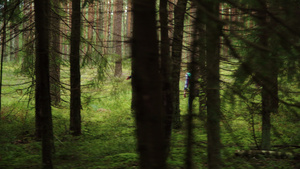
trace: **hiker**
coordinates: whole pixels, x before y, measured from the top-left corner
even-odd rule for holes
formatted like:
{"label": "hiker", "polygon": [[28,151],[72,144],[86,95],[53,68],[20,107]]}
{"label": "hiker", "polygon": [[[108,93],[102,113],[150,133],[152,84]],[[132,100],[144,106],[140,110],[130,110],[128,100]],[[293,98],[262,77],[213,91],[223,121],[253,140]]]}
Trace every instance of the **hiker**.
{"label": "hiker", "polygon": [[125,79],[128,80],[132,78],[131,74],[130,76],[129,76]]}
{"label": "hiker", "polygon": [[187,72],[185,76],[186,77],[184,89],[184,97],[186,97],[186,94],[189,88],[189,83],[191,75],[191,73]]}

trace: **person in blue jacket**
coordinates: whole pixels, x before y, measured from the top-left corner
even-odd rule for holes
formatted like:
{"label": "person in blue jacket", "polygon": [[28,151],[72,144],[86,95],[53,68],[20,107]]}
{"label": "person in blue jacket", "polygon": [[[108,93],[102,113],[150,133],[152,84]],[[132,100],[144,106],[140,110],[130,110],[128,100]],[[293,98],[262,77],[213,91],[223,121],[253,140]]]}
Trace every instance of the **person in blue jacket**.
{"label": "person in blue jacket", "polygon": [[188,71],[185,76],[186,80],[185,79],[184,92],[184,97],[186,97],[186,93],[188,92],[189,86],[190,84],[189,83],[191,75],[190,71],[189,73]]}

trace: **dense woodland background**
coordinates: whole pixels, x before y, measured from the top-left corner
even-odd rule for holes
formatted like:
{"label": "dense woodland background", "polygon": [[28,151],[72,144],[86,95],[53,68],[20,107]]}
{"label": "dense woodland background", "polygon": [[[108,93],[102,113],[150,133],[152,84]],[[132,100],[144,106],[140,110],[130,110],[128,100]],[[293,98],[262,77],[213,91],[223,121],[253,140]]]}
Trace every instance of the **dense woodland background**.
{"label": "dense woodland background", "polygon": [[[186,169],[197,168],[300,168],[300,158],[300,45],[300,20],[300,1],[296,0],[111,0],[102,1],[97,0],[0,0],[1,51],[0,80],[0,168],[134,168],[151,169],[182,168]],[[190,85],[187,98],[182,95],[186,72],[191,72]],[[131,80],[124,80],[131,75]]]}

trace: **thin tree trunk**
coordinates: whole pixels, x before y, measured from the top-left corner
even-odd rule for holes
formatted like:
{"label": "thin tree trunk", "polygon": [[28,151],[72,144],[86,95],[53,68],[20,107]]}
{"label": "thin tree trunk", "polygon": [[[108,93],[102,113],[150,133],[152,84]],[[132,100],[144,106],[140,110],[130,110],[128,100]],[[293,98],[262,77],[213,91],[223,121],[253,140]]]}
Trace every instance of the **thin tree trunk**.
{"label": "thin tree trunk", "polygon": [[125,52],[126,56],[130,56],[130,43],[128,43],[130,40],[132,36],[132,23],[133,25],[132,20],[132,0],[128,0],[127,5],[127,17],[126,22],[127,22],[126,26],[127,24],[126,33],[126,39],[127,43],[125,43],[125,48],[126,46]]}
{"label": "thin tree trunk", "polygon": [[107,48],[107,53],[112,53],[111,50],[112,46],[111,43],[111,37],[113,33],[111,29],[113,28],[111,28],[112,26],[112,11],[113,13],[112,8],[112,0],[107,0],[109,1],[108,10],[108,18],[107,25],[108,23],[107,32],[107,38],[106,36],[107,40],[106,38],[107,42],[106,40],[107,46],[106,46]]}
{"label": "thin tree trunk", "polygon": [[87,35],[88,42],[87,45],[87,51],[85,55],[85,58],[83,62],[89,63],[88,64],[92,62],[93,58],[92,57],[92,46],[93,42],[94,28],[93,28],[94,26],[95,14],[94,10],[95,2],[89,2],[87,16],[88,14],[87,32],[88,30]]}
{"label": "thin tree trunk", "polygon": [[[221,155],[220,151],[221,147],[220,138],[220,119],[221,115],[220,106],[220,66],[220,38],[221,30],[220,23],[207,15],[207,24],[206,22],[207,30],[207,64],[207,134],[208,150],[207,148],[208,154],[208,168],[215,169],[221,168]],[[206,2],[205,8],[212,14],[214,18],[219,18],[219,2],[217,1],[215,2]]]}
{"label": "thin tree trunk", "polygon": [[162,99],[162,80],[159,71],[159,58],[158,45],[156,21],[156,11],[155,9],[156,5],[155,1],[149,0],[133,0],[133,10],[134,16],[132,48],[132,87],[133,97],[132,101],[134,113],[135,113],[137,129],[137,147],[140,157],[140,168],[145,169],[166,169],[165,153],[166,151],[165,140],[164,119]]}
{"label": "thin tree trunk", "polygon": [[36,72],[38,72],[36,75],[36,94],[39,100],[37,107],[41,118],[42,126],[42,160],[44,169],[53,169],[52,158],[52,152],[54,148],[53,135],[52,115],[51,110],[50,86],[49,77],[49,43],[50,9],[50,0],[42,0],[44,1],[35,0],[34,3],[35,14],[36,36],[37,43],[36,44]]}
{"label": "thin tree trunk", "polygon": [[114,21],[113,25],[114,31],[113,29],[114,34],[113,35],[115,52],[116,56],[115,61],[115,71],[114,76],[116,77],[120,77],[122,74],[122,44],[121,40],[122,30],[122,23],[123,5],[123,0],[115,0],[114,3],[114,14],[113,21]]}
{"label": "thin tree trunk", "polygon": [[[96,32],[96,44],[102,44],[99,46],[102,46],[103,45],[102,40],[103,35],[104,21],[103,13],[104,11],[103,2],[99,2],[96,4],[98,4],[95,14],[97,15],[96,22],[97,25],[95,26],[97,27]],[[99,48],[100,50],[102,49],[100,48]]]}
{"label": "thin tree trunk", "polygon": [[106,3],[104,3],[103,12],[103,47],[102,45],[103,50],[102,50],[105,55],[107,54],[107,48],[108,48],[107,44],[108,30],[109,32],[108,27],[108,4]]}
{"label": "thin tree trunk", "polygon": [[168,36],[168,12],[167,7],[168,1],[166,0],[160,0],[160,9],[159,7],[160,16],[161,46],[160,44],[161,53],[160,51],[161,67],[161,72],[163,80],[163,86],[162,90],[163,94],[163,110],[165,114],[165,120],[166,130],[165,137],[166,145],[167,149],[165,157],[165,161],[167,159],[170,145],[170,143],[172,128],[173,107],[172,97],[171,72],[172,69],[170,51],[170,40]]}
{"label": "thin tree trunk", "polygon": [[[200,119],[204,122],[204,126],[206,126],[207,112],[206,113],[207,107],[206,103],[207,99],[207,90],[206,92],[207,87],[207,83],[206,72],[207,74],[206,59],[207,55],[206,50],[206,28],[204,22],[205,15],[203,13],[202,14],[200,9],[197,9],[196,16],[197,14],[197,22],[194,24],[197,24],[197,28],[199,36],[197,43],[199,49],[198,53],[199,57],[197,60],[198,63],[197,64],[199,67],[199,114]],[[198,4],[197,7],[199,7]]]}
{"label": "thin tree trunk", "polygon": [[20,37],[19,32],[19,26],[15,26],[14,33],[16,34],[15,43],[15,55],[14,59],[17,61],[19,61],[19,56],[18,58],[19,50],[19,35]]}
{"label": "thin tree trunk", "polygon": [[[274,55],[273,55],[264,49],[259,49],[259,56],[261,61],[259,65],[261,72],[258,72],[258,76],[260,80],[262,87],[261,96],[262,94],[262,136],[261,149],[266,150],[270,150],[271,146],[271,113],[276,113],[278,110],[278,85],[277,78],[278,72],[277,63]],[[270,36],[269,31],[267,17],[267,0],[263,0],[259,9],[258,16],[258,24],[260,28],[259,33],[259,39],[258,44],[266,49],[270,46],[268,41]]]}
{"label": "thin tree trunk", "polygon": [[174,106],[174,110],[173,127],[176,128],[180,128],[181,126],[180,112],[179,105],[180,105],[179,98],[179,86],[180,76],[182,52],[183,31],[184,27],[184,15],[186,10],[187,0],[178,0],[177,6],[175,7],[174,16],[174,31],[173,35],[172,52],[172,57],[173,61],[172,70],[173,98],[174,98],[173,102]]}
{"label": "thin tree trunk", "polygon": [[[198,43],[198,38],[197,34],[199,30],[198,27],[197,22],[194,22],[193,34],[192,35],[193,40],[191,58],[191,62],[189,66],[189,71],[191,74],[190,80],[189,81],[190,85],[189,89],[188,106],[188,112],[186,124],[187,124],[186,151],[185,168],[188,169],[192,169],[193,167],[193,148],[194,136],[193,132],[194,126],[193,121],[194,113],[194,108],[193,103],[197,93],[196,91],[197,75],[198,58],[197,57],[197,50],[199,46]],[[198,16],[196,16],[196,21],[198,21]]]}
{"label": "thin tree trunk", "polygon": [[169,0],[168,3],[169,12],[168,13],[168,18],[169,22],[168,25],[171,31],[169,31],[169,38],[172,39],[173,37],[173,32],[174,26],[173,28],[174,24],[174,7],[176,3],[175,4],[175,0]]}
{"label": "thin tree trunk", "polygon": [[[14,31],[15,30],[11,29],[9,31],[9,50],[7,51],[8,55],[6,61],[12,61],[14,60],[14,56],[13,58],[12,55],[14,51],[13,52],[14,40],[13,42],[14,38]],[[10,23],[10,28],[12,28],[12,23]],[[10,10],[12,10],[11,8]]]}
{"label": "thin tree trunk", "polygon": [[[6,46],[6,25],[7,23],[6,16],[7,0],[5,0],[3,10],[2,8],[3,20],[2,35],[1,42],[2,46],[1,47],[1,56],[0,73],[0,112],[1,112],[2,106],[2,90],[3,74],[3,65],[5,52]],[[1,119],[1,113],[0,114],[0,121]]]}
{"label": "thin tree trunk", "polygon": [[71,86],[70,117],[70,129],[73,135],[80,135],[81,133],[81,97],[80,76],[80,52],[79,54],[80,48],[80,25],[81,19],[80,4],[80,0],[73,0],[72,3],[72,15],[71,36],[71,43],[70,62]]}
{"label": "thin tree trunk", "polygon": [[60,3],[58,0],[54,0],[53,2],[54,6],[52,7],[51,16],[52,22],[54,24],[49,25],[52,27],[51,32],[50,40],[51,44],[50,57],[50,86],[51,100],[53,105],[59,105],[61,99],[60,96],[60,62],[61,58],[60,53],[61,53],[60,32],[60,17],[58,16],[60,7]]}

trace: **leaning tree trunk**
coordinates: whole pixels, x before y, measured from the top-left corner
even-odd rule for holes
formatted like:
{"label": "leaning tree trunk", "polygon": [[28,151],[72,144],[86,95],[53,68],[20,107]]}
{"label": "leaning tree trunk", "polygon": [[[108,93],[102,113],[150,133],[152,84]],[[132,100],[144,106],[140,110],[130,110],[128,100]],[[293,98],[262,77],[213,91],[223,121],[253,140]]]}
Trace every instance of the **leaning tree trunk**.
{"label": "leaning tree trunk", "polygon": [[35,72],[37,72],[36,77],[36,94],[38,97],[38,103],[36,107],[41,118],[42,130],[42,156],[43,168],[53,168],[52,163],[52,150],[54,149],[53,136],[53,127],[52,122],[51,103],[50,93],[49,70],[49,34],[50,18],[49,20],[50,12],[50,0],[44,0],[42,1],[38,0],[34,0],[35,16],[36,38],[36,68]]}
{"label": "leaning tree trunk", "polygon": [[71,90],[70,117],[70,129],[73,135],[80,135],[81,133],[81,97],[80,76],[80,53],[79,55],[80,47],[80,25],[81,19],[80,4],[80,0],[73,0],[72,3],[72,14],[71,35],[71,43],[70,62],[71,86]]}
{"label": "leaning tree trunk", "polygon": [[167,168],[166,165],[165,154],[166,150],[165,141],[164,119],[162,99],[162,80],[159,71],[159,58],[158,45],[156,21],[156,11],[155,9],[156,5],[155,1],[149,0],[133,0],[133,16],[134,20],[133,25],[132,52],[132,90],[133,94],[132,105],[136,120],[137,130],[137,147],[140,157],[140,168],[147,169],[163,169]]}

